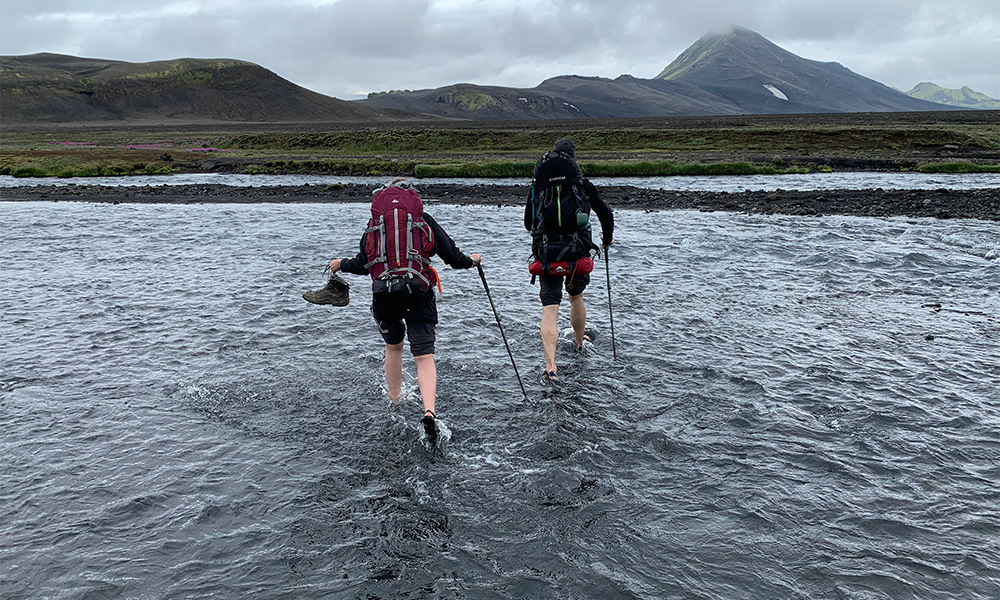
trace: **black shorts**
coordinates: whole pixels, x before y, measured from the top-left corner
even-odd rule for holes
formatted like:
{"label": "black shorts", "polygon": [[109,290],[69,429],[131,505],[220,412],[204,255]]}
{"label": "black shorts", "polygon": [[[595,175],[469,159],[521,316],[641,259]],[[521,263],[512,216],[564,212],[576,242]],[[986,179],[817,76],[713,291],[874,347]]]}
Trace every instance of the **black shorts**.
{"label": "black shorts", "polygon": [[[540,290],[539,294],[542,306],[557,305],[561,303],[562,295],[563,280],[570,278],[561,276],[556,276],[540,275]],[[566,281],[566,289],[570,296],[576,296],[582,293],[590,281],[590,273],[578,273],[573,276],[571,281]]]}
{"label": "black shorts", "polygon": [[438,322],[435,295],[433,289],[423,291],[416,283],[408,290],[389,292],[378,290],[377,282],[373,290],[372,313],[386,344],[395,345],[403,342],[405,336],[409,341],[411,353],[415,356],[433,354],[435,349],[436,326]]}

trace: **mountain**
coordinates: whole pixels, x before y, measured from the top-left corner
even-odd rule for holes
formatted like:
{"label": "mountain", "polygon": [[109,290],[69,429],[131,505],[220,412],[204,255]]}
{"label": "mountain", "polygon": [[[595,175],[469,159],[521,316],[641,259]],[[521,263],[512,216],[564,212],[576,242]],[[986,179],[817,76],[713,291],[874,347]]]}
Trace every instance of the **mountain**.
{"label": "mountain", "polygon": [[304,89],[253,63],[227,59],[187,59],[142,63],[82,58],[48,53],[0,57],[0,120],[5,124],[50,122],[194,123],[203,122],[363,122],[430,119],[509,120],[857,112],[928,111],[966,108],[981,95],[963,89],[963,97],[939,105],[935,92],[905,94],[857,74],[839,64],[809,61],[781,48],[755,32],[735,26],[724,32],[706,34],[651,80],[624,75],[614,78],[567,76],[553,77],[530,89],[460,84],[430,90],[378,92],[359,102],[339,100]]}
{"label": "mountain", "polygon": [[686,84],[642,80],[626,75],[613,80],[595,77],[565,76],[548,79],[534,89],[521,89],[463,83],[430,90],[402,91],[370,94],[368,98],[357,102],[401,110],[424,113],[453,118],[481,120],[509,120],[646,117],[679,114],[698,115],[739,114],[743,112],[733,103]]}
{"label": "mountain", "polygon": [[760,35],[747,29],[734,26],[725,32],[708,34],[696,42],[660,73],[655,79],[686,82],[711,93],[732,100],[751,113],[893,112],[901,111],[941,110],[939,106],[910,97],[880,83],[852,72],[838,63],[814,61],[800,57],[779,47]]}
{"label": "mountain", "polygon": [[82,58],[56,54],[42,53],[33,55],[0,57],[0,118],[5,124],[48,122],[169,122],[173,123],[220,122],[372,121],[376,120],[426,118],[324,96],[296,85],[255,63],[225,59],[187,59],[142,63]]}
{"label": "mountain", "polygon": [[481,120],[725,115],[734,114],[787,114],[849,112],[888,112],[949,110],[942,105],[915,98],[853,72],[839,64],[812,61],[786,51],[753,31],[735,26],[722,33],[710,33],[694,43],[652,80],[623,75],[615,79],[571,76],[555,77],[530,90],[461,84],[436,89],[372,94],[360,103],[457,118]]}
{"label": "mountain", "polygon": [[982,93],[977,92],[966,86],[958,90],[944,88],[929,82],[922,82],[906,93],[908,96],[937,103],[970,109],[1000,109],[1000,100],[992,98]]}

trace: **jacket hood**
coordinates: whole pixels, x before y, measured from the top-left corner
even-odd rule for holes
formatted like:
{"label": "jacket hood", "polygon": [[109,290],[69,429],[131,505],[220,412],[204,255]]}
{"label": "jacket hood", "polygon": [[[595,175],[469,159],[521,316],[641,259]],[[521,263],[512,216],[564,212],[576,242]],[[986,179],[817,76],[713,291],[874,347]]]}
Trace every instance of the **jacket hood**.
{"label": "jacket hood", "polygon": [[564,138],[557,141],[554,146],[555,151],[564,153],[575,160],[575,144],[570,138]]}

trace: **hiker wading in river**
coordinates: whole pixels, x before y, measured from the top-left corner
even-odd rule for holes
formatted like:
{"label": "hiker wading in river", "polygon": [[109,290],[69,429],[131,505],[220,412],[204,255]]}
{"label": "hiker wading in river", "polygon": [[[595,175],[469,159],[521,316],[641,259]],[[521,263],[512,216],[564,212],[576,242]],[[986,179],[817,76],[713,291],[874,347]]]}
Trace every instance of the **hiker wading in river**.
{"label": "hiker wading in river", "polygon": [[605,249],[613,242],[613,215],[592,183],[584,178],[575,160],[575,144],[566,138],[556,141],[553,150],[540,157],[535,165],[532,182],[524,213],[524,227],[531,232],[533,261],[529,269],[533,281],[539,277],[542,314],[540,330],[545,360],[544,379],[557,382],[556,347],[559,335],[557,321],[563,286],[568,291],[570,302],[570,318],[577,350],[582,350],[585,341],[589,339],[585,331],[587,315],[582,293],[590,281],[593,264],[591,252],[599,248],[592,240],[590,217],[591,208],[597,214],[602,230],[602,244]]}
{"label": "hiker wading in river", "polygon": [[434,285],[441,287],[438,275],[429,260],[435,254],[455,269],[468,269],[482,262],[479,254],[465,255],[436,221],[423,208],[421,197],[408,181],[398,177],[390,185],[375,191],[371,209],[371,219],[361,239],[359,253],[353,258],[330,260],[329,267],[334,274],[340,271],[371,276],[373,295],[371,311],[385,343],[385,375],[390,401],[396,402],[400,400],[402,377],[402,356],[404,336],[409,340],[410,349],[417,367],[417,379],[424,410],[421,422],[428,437],[433,441],[437,436],[435,405],[437,380],[434,358],[436,327],[438,321]]}

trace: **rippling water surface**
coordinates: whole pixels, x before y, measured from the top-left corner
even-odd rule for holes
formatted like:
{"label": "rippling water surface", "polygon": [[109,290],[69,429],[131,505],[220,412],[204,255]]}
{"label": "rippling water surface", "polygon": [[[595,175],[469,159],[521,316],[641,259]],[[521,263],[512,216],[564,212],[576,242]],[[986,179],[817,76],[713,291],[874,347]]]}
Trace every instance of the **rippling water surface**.
{"label": "rippling water surface", "polygon": [[419,432],[413,361],[406,360],[404,403],[391,409],[382,388],[381,343],[367,309],[370,294],[363,278],[355,278],[348,308],[317,307],[301,300],[301,291],[322,285],[325,261],[354,251],[367,209],[361,205],[114,205],[62,203],[0,203],[0,431],[0,596],[7,598],[831,598],[997,598],[1000,594],[1000,295],[1000,228],[992,222],[948,220],[765,217],[718,213],[621,211],[610,266],[618,360],[612,359],[606,272],[600,260],[586,297],[596,345],[577,357],[567,340],[559,348],[561,388],[542,385],[537,293],[526,277],[527,240],[516,208],[433,206],[434,213],[465,251],[485,254],[484,267],[529,396],[523,399],[477,272],[444,270],[437,358],[440,414],[446,429],[439,448],[427,447]]}

